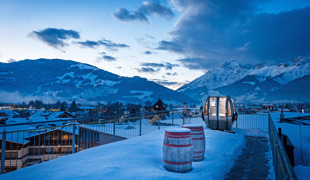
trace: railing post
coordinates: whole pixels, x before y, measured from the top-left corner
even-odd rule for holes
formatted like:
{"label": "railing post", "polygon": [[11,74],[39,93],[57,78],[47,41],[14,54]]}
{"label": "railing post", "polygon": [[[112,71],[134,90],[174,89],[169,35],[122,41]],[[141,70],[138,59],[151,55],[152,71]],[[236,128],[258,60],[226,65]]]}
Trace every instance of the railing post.
{"label": "railing post", "polygon": [[158,130],[160,130],[160,118],[158,118]]}
{"label": "railing post", "polygon": [[143,135],[142,134],[142,113],[140,111],[140,118],[139,131],[139,136]]}
{"label": "railing post", "polygon": [[113,142],[115,142],[115,133],[116,123],[116,119],[114,119],[113,124]]}
{"label": "railing post", "polygon": [[174,126],[174,113],[172,109],[172,123]]}
{"label": "railing post", "polygon": [[75,147],[76,139],[75,134],[76,134],[75,130],[76,130],[75,122],[74,121],[73,130],[73,134],[72,147],[72,154],[75,153]]}
{"label": "railing post", "polygon": [[0,174],[4,174],[5,159],[6,142],[6,132],[4,131],[2,135],[2,145],[1,160],[1,170]]}
{"label": "railing post", "polygon": [[238,120],[236,118],[235,122],[236,120],[236,128],[238,128]]}

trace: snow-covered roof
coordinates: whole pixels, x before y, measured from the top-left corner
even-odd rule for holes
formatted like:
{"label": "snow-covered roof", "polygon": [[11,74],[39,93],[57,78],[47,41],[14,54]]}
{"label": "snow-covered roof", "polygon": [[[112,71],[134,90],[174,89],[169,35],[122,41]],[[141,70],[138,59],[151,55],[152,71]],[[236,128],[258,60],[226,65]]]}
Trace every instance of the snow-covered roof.
{"label": "snow-covered roof", "polygon": [[[36,128],[36,127],[28,125],[19,125],[17,126],[6,126],[5,128],[5,132],[14,132],[12,133],[7,133],[6,136],[6,140],[11,142],[24,143],[29,142],[29,141],[25,139],[27,138],[48,132],[52,132],[56,130],[61,130],[65,132],[72,133],[73,133],[73,128],[72,126],[64,127],[59,127],[51,129],[47,129],[41,130]],[[0,130],[0,139],[2,139],[2,134],[4,131],[4,127],[2,126],[1,125]],[[77,136],[79,133],[78,128],[76,128],[75,133]],[[79,123],[74,123],[77,124]]]}
{"label": "snow-covered roof", "polygon": [[30,122],[29,119],[23,118],[8,118],[8,121],[7,119],[6,124],[17,124]]}
{"label": "snow-covered roof", "polygon": [[[24,139],[27,134],[28,133],[7,133],[6,136],[6,140],[10,142],[20,143],[23,144],[29,142],[29,141]],[[2,125],[0,128],[0,139],[2,139],[2,134],[4,131],[5,129],[5,132],[9,132],[22,131],[34,129],[34,127],[33,126],[25,125],[21,125],[19,126],[8,126],[4,128]]]}
{"label": "snow-covered roof", "polygon": [[13,110],[7,109],[2,109],[4,110],[0,110],[0,113],[4,113],[8,115],[8,117],[13,117],[19,115],[19,113]]}
{"label": "snow-covered roof", "polygon": [[[29,117],[29,122],[38,122],[51,121],[72,120],[74,119],[72,118],[59,118],[59,116],[68,112],[60,111],[52,112],[54,111],[39,111]],[[54,124],[58,125],[63,124],[63,122],[55,122]]]}

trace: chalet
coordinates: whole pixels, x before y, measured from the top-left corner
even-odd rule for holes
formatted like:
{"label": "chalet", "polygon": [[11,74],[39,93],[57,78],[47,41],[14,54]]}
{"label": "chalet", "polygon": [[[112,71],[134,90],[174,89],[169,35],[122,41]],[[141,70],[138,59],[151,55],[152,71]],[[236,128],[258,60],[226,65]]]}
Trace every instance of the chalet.
{"label": "chalet", "polygon": [[159,98],[157,102],[152,106],[152,110],[157,111],[157,114],[159,114],[159,116],[162,120],[166,120],[167,111],[166,113],[166,111],[167,105],[163,103],[163,101]]}

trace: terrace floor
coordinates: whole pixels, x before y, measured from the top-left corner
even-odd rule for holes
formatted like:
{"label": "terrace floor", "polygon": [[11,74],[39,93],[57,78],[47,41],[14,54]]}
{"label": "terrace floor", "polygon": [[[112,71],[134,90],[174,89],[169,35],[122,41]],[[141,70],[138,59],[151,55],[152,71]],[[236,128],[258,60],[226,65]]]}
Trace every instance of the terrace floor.
{"label": "terrace floor", "polygon": [[241,155],[239,155],[234,165],[226,175],[225,179],[227,180],[242,179],[268,179],[269,172],[270,168],[269,163],[270,159],[268,159],[268,155],[267,155],[269,150],[268,139],[265,137],[263,137],[245,136],[245,146],[242,151]]}

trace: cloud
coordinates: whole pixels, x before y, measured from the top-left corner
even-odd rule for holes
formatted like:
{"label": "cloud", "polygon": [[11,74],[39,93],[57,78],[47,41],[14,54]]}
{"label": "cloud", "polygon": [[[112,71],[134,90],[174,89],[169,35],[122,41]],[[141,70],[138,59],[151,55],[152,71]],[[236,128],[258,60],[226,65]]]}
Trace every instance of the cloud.
{"label": "cloud", "polygon": [[144,54],[149,55],[153,53],[154,52],[148,51],[144,51]]}
{"label": "cloud", "polygon": [[167,72],[166,75],[170,76],[174,76],[179,75],[175,72],[173,73]]}
{"label": "cloud", "polygon": [[[147,48],[152,49],[154,49],[157,45],[157,40],[156,42],[155,38],[156,37],[146,34],[142,37],[136,38],[137,41],[141,44]],[[152,51],[147,51],[150,52]]]}
{"label": "cloud", "polygon": [[171,41],[172,42],[166,41],[162,40],[164,41],[160,41],[159,43],[159,47],[158,45],[157,49],[162,50],[167,50],[175,52],[183,52],[183,46],[182,48],[181,44],[175,43]]}
{"label": "cloud", "polygon": [[174,81],[170,81],[163,79],[153,79],[151,80],[161,85],[166,86],[172,86],[177,87],[183,85],[184,83]]}
{"label": "cloud", "polygon": [[145,66],[149,67],[158,68],[165,67],[165,65],[161,63],[141,63],[140,66]]}
{"label": "cloud", "polygon": [[18,62],[14,59],[10,59],[9,58],[8,63]]}
{"label": "cloud", "polygon": [[88,40],[84,41],[76,42],[78,44],[82,46],[83,47],[93,48],[97,48],[100,44],[99,41],[93,41]]}
{"label": "cloud", "polygon": [[64,48],[62,47],[69,45],[65,43],[65,40],[74,39],[79,39],[80,37],[80,33],[74,30],[59,29],[55,28],[48,28],[40,31],[34,31],[30,33],[30,36],[36,37],[36,38],[50,46],[55,48],[57,49]]}
{"label": "cloud", "polygon": [[169,18],[173,17],[174,14],[173,14],[172,10],[168,7],[160,3],[160,1],[153,1],[151,2],[145,1],[141,7],[140,7],[139,11],[142,12],[147,15],[151,14],[155,14],[160,16]]}
{"label": "cloud", "polygon": [[149,23],[149,22],[147,18],[143,13],[136,11],[130,11],[124,8],[120,8],[116,11],[118,12],[113,13],[113,16],[117,19],[121,21],[133,21],[137,20],[145,23]]}
{"label": "cloud", "polygon": [[137,71],[141,73],[148,73],[153,74],[159,71],[159,69],[152,68],[148,67],[144,67],[140,68],[136,68]]}
{"label": "cloud", "polygon": [[217,65],[218,65],[218,61],[216,60],[201,58],[184,58],[182,59],[178,59],[177,61],[181,62],[183,65],[185,67],[192,70],[207,70]]}
{"label": "cloud", "polygon": [[181,15],[175,24],[175,28],[170,33],[170,40],[159,41],[157,49],[169,51],[183,55],[184,59],[178,60],[192,69],[197,68],[206,69],[215,64],[224,62],[232,59],[236,59],[242,63],[255,63],[263,61],[268,61],[274,63],[280,62],[296,56],[310,56],[310,24],[308,22],[310,18],[310,6],[279,13],[263,13],[258,9],[263,1],[251,0],[246,1],[242,0],[226,1],[228,0],[171,0],[172,4],[181,12]]}
{"label": "cloud", "polygon": [[168,62],[165,63],[141,63],[140,66],[149,67],[156,68],[160,68],[158,69],[163,68],[165,68],[167,70],[171,70],[175,67],[181,66],[177,64],[172,64]]}
{"label": "cloud", "polygon": [[167,70],[171,70],[175,67],[179,67],[181,65],[176,64],[172,64],[167,62],[165,65],[165,69]]}
{"label": "cloud", "polygon": [[128,9],[122,8],[117,9],[117,10],[113,15],[115,18],[121,21],[141,21],[141,22],[149,24],[149,20],[148,20],[147,16],[154,14],[164,17],[169,18],[173,17],[174,14],[173,14],[172,10],[163,3],[159,1],[154,1],[150,2],[146,1],[141,5],[141,7],[136,10],[130,11]]}
{"label": "cloud", "polygon": [[17,103],[28,102],[32,100],[40,100],[46,103],[55,103],[56,100],[52,98],[43,96],[25,96],[16,91],[17,92],[10,92],[0,91],[1,101],[7,103]]}
{"label": "cloud", "polygon": [[112,61],[116,61],[116,58],[111,56],[105,55],[102,57],[105,61],[111,62]]}
{"label": "cloud", "polygon": [[115,43],[110,40],[104,39],[102,40],[96,41],[92,41],[88,40],[84,41],[74,42],[80,45],[82,46],[80,47],[94,48],[98,48],[99,46],[103,46],[108,49],[114,51],[118,50],[118,48],[128,48],[129,46],[130,45],[119,43]]}

